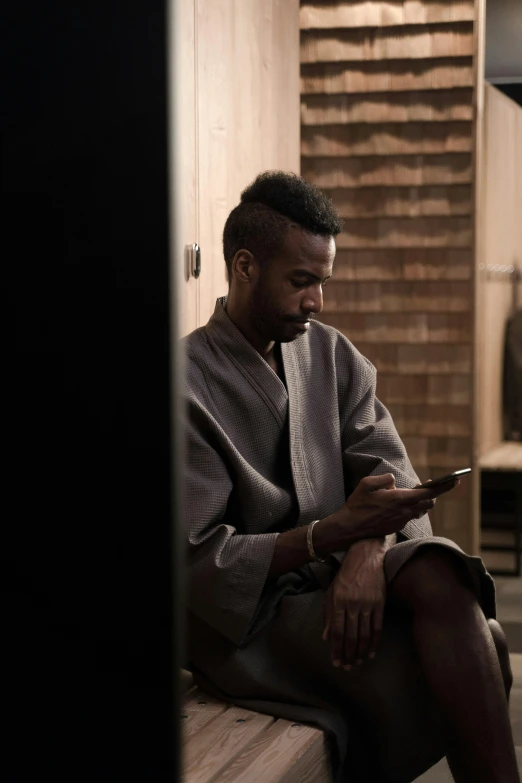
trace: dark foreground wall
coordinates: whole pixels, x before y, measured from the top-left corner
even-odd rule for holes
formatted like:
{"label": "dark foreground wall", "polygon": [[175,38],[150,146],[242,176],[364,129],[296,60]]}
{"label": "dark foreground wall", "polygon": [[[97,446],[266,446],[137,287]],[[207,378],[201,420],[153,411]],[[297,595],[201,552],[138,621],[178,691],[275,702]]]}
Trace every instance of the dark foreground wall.
{"label": "dark foreground wall", "polygon": [[6,288],[15,308],[9,323],[9,343],[16,347],[16,361],[3,380],[12,393],[6,418],[15,431],[7,451],[10,470],[5,490],[1,575],[3,587],[3,649],[9,653],[4,675],[11,694],[6,711],[12,736],[4,738],[0,774],[7,781],[26,781],[35,768],[56,780],[175,780],[176,755],[172,585],[171,478],[176,471],[171,459],[169,374],[166,53],[166,2],[159,0],[54,3],[13,3],[2,15],[3,96],[2,103],[3,275],[16,277]]}

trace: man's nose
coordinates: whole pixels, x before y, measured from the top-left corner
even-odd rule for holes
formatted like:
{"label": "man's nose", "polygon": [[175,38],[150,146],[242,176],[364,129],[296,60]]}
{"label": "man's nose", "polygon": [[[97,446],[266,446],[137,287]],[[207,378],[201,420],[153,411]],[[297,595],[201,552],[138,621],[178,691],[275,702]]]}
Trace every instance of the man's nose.
{"label": "man's nose", "polygon": [[323,306],[323,294],[322,287],[320,286],[313,289],[308,289],[305,297],[302,302],[302,309],[308,313],[321,313]]}

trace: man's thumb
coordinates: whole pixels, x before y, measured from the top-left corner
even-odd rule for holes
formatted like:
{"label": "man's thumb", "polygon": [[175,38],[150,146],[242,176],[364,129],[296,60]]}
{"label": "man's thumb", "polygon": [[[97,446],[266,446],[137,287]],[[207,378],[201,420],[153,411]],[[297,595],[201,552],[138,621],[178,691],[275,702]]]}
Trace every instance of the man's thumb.
{"label": "man's thumb", "polygon": [[391,489],[395,488],[395,479],[394,475],[390,473],[386,473],[386,474],[374,476],[370,476],[366,478],[366,482],[368,486],[371,490],[384,489],[384,488]]}

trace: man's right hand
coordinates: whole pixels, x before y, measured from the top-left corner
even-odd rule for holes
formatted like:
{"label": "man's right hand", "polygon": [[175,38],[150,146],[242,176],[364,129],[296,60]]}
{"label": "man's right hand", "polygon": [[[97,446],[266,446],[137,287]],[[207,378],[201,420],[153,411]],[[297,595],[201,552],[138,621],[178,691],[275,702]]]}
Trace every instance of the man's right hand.
{"label": "man's right hand", "polygon": [[394,476],[389,473],[383,475],[366,477],[360,481],[356,488],[336,514],[339,524],[357,539],[362,539],[386,536],[402,530],[408,521],[419,518],[434,507],[436,497],[452,489],[459,483],[458,478],[453,482],[422,489],[396,489]]}

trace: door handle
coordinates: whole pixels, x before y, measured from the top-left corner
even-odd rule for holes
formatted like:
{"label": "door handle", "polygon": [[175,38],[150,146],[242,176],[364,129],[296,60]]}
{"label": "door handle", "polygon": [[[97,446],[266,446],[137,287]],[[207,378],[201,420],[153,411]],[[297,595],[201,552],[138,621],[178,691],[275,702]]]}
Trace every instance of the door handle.
{"label": "door handle", "polygon": [[191,252],[191,273],[193,277],[198,278],[200,274],[201,270],[201,251],[200,247],[197,243],[193,243],[190,248]]}

